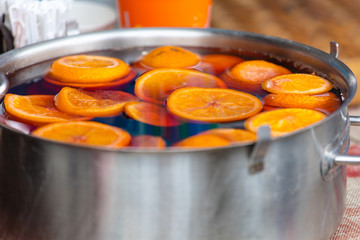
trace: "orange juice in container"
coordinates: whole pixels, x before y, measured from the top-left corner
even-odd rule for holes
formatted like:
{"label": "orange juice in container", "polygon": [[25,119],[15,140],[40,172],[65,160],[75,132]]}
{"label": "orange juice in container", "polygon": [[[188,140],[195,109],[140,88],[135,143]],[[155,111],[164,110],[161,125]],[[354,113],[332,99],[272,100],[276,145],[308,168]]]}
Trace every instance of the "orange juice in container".
{"label": "orange juice in container", "polygon": [[209,27],[211,11],[212,0],[118,0],[117,4],[119,12],[119,26],[124,28],[135,27],[187,27],[204,28]]}

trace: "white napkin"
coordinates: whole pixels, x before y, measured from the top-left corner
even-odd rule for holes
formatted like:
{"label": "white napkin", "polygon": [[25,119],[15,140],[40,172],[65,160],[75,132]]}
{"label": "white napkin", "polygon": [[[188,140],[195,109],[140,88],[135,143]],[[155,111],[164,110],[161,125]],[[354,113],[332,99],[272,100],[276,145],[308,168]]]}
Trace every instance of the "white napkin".
{"label": "white napkin", "polygon": [[14,46],[17,48],[30,44],[59,37],[67,36],[67,26],[69,19],[69,12],[72,6],[73,0],[49,0],[45,1],[33,0],[0,0],[0,7],[8,12],[11,30],[14,37]]}

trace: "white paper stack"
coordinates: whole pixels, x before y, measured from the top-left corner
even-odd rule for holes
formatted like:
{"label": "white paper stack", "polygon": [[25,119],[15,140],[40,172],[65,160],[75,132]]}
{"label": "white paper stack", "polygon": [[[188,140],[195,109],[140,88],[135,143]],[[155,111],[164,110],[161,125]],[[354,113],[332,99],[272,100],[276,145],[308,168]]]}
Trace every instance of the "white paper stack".
{"label": "white paper stack", "polygon": [[10,21],[10,26],[14,39],[14,44],[15,48],[23,47],[23,46],[55,38],[62,37],[67,35],[67,25],[69,21],[69,12],[72,6],[73,0],[49,0],[45,1],[33,0],[0,0],[0,9],[6,13]]}

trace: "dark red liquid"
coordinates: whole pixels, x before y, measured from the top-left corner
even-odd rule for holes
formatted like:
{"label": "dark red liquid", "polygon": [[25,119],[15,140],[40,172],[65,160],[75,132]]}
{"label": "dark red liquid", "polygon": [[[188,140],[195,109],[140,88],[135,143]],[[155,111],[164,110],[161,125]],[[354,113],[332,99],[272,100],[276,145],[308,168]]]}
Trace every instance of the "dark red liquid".
{"label": "dark red liquid", "polygon": [[[143,123],[130,118],[123,113],[117,116],[111,117],[95,118],[92,120],[96,121],[125,129],[133,136],[146,134],[163,137],[169,146],[180,140],[203,131],[214,128],[243,128],[243,121],[232,122],[228,123],[215,123],[185,122],[178,126],[174,127],[159,127]],[[117,86],[110,90],[119,90],[134,94],[134,85],[137,77],[148,69],[140,67],[138,60],[140,59],[143,50],[149,50],[147,49],[125,49],[127,50],[100,53],[96,53],[99,55],[110,56],[119,58],[130,64],[133,64],[133,70],[137,71],[137,75],[132,81],[125,85]],[[44,94],[49,95],[55,95],[60,91],[62,87],[45,81],[42,77],[38,77],[20,85],[11,88],[8,92],[20,95],[40,95]],[[283,66],[295,73],[303,72],[308,74],[314,70],[306,67],[300,69],[294,67],[294,64],[290,61],[286,60],[283,62],[258,55],[242,53],[236,54],[246,60],[249,59],[264,59]],[[208,53],[219,53],[219,49],[185,48],[201,55]],[[261,100],[267,93],[265,91],[251,90],[252,88],[246,91],[256,96]],[[3,112],[0,116],[1,122],[15,128],[19,128],[16,124],[8,121],[6,116]],[[26,133],[34,129],[35,127],[22,124],[18,124],[24,131]],[[336,89],[331,90],[340,97],[341,93]],[[234,52],[228,52],[230,53],[234,55]],[[222,73],[218,74],[220,78]],[[323,112],[327,112],[325,108]]]}

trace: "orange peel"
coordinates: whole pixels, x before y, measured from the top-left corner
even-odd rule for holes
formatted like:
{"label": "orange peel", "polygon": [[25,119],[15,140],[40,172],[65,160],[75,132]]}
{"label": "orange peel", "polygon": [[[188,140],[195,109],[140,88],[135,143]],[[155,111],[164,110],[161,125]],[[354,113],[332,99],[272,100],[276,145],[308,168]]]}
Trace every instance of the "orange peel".
{"label": "orange peel", "polygon": [[125,105],[128,102],[138,101],[138,98],[131,94],[124,92],[120,91],[102,90],[93,91],[89,91],[67,87],[64,87],[55,97],[55,105],[60,111],[65,112],[71,114],[75,114],[83,116],[92,117],[102,117],[113,116],[122,113]]}
{"label": "orange peel", "polygon": [[129,65],[120,59],[111,57],[92,55],[74,55],[70,56],[67,56],[57,59],[52,63],[48,75],[49,73],[50,78],[66,83],[100,83],[111,82],[115,80],[123,77],[129,73],[130,69]]}
{"label": "orange peel", "polygon": [[200,60],[200,56],[192,52],[181,47],[175,46],[163,46],[152,50],[143,57],[140,62],[142,64],[151,68],[184,68],[191,67],[198,64]]}
{"label": "orange peel", "polygon": [[32,135],[39,137],[53,140],[68,143],[81,145],[94,146],[104,147],[109,148],[118,148],[130,145],[131,138],[130,134],[126,131],[120,128],[111,126],[104,124],[96,122],[90,121],[69,121],[71,122],[54,123],[43,126],[36,129],[32,132]]}
{"label": "orange peel", "polygon": [[271,135],[275,137],[284,135],[303,128],[322,120],[327,116],[323,113],[315,110],[308,109],[294,108],[288,108],[284,109],[280,109],[262,112],[246,120],[244,124],[245,128],[249,131],[256,132],[260,126],[267,125],[271,128]]}
{"label": "orange peel", "polygon": [[267,80],[262,83],[262,88],[267,91],[273,93],[277,94],[282,93],[309,94],[317,94],[324,93],[329,91],[333,88],[333,84],[329,81],[319,76],[311,74],[299,73],[292,74],[288,74],[275,77]]}
{"label": "orange peel", "polygon": [[187,88],[182,88],[175,91],[171,94],[167,100],[167,109],[173,114],[181,118],[194,121],[215,122],[230,122],[245,119],[261,111],[262,107],[261,101],[256,97],[250,94],[230,89],[212,88],[200,88],[191,87]]}
{"label": "orange peel", "polygon": [[222,80],[217,77],[210,74],[200,72],[195,70],[183,69],[155,69],[145,73],[139,77],[136,81],[134,91],[136,96],[145,101],[151,102],[153,103],[162,104],[171,93],[177,89],[185,87],[193,87],[216,88],[226,88],[226,84]]}

